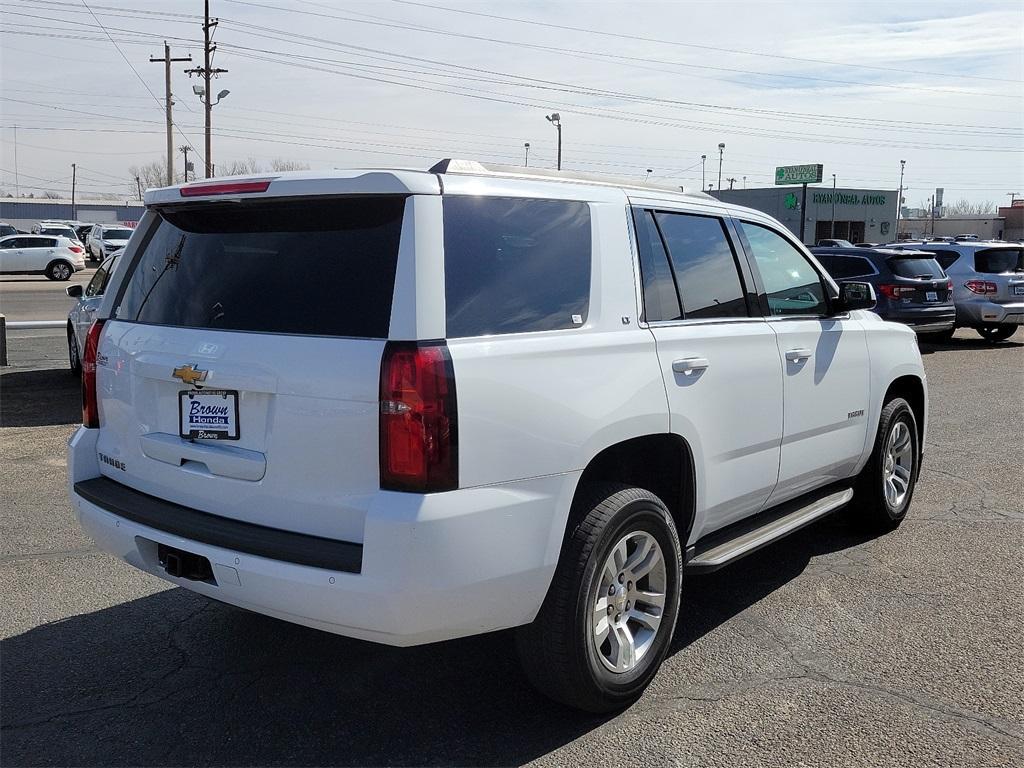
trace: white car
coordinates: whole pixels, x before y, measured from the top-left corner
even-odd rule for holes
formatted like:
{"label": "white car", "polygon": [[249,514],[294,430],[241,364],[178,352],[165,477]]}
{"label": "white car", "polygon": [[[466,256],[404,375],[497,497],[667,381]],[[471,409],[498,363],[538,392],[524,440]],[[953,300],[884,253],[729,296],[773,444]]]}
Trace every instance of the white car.
{"label": "white car", "polygon": [[70,240],[76,245],[82,246],[84,250],[84,245],[80,240],[75,229],[69,224],[62,222],[47,222],[43,221],[33,226],[32,231],[35,234],[64,237]]}
{"label": "white car", "polygon": [[843,506],[863,525],[887,531],[905,519],[917,480],[928,412],[925,376],[914,332],[870,313],[874,295],[868,283],[835,284],[789,230],[767,215],[696,193],[554,173],[446,160],[428,171],[358,170],[208,180],[146,192],[146,213],[102,301],[83,350],[83,424],[68,444],[69,494],[82,526],[99,546],[138,568],[211,598],[330,632],[401,647],[514,627],[528,678],[550,697],[589,711],[614,711],[637,699],[662,663],[678,622],[683,572],[711,572]]}
{"label": "white car", "polygon": [[85,269],[84,248],[67,237],[43,235],[24,235],[18,234],[0,238],[0,273],[9,274],[43,274],[51,280],[67,281],[76,271]]}
{"label": "white car", "polygon": [[99,261],[105,260],[113,251],[126,245],[134,230],[128,227],[114,225],[110,226],[99,224],[95,224],[89,234],[86,246],[91,257]]}
{"label": "white car", "polygon": [[68,296],[77,300],[69,313],[67,330],[69,365],[72,374],[77,375],[81,374],[81,352],[84,347],[89,330],[94,320],[107,285],[120,260],[120,248],[98,267],[89,283],[84,287],[80,284],[72,284],[65,289]]}

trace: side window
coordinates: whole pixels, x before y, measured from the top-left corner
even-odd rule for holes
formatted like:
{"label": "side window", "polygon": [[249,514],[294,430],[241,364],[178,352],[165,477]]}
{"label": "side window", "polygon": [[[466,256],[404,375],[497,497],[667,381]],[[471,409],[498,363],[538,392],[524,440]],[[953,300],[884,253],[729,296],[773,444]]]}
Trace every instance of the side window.
{"label": "side window", "polygon": [[870,275],[874,272],[869,261],[861,257],[855,257],[832,254],[815,254],[817,259],[831,276],[837,280],[848,279]]}
{"label": "side window", "polygon": [[821,279],[811,264],[799,250],[781,235],[763,226],[741,220],[740,224],[749,243],[764,284],[770,310],[773,315],[823,315],[827,313],[827,304]]}
{"label": "side window", "polygon": [[583,326],[588,315],[591,277],[591,220],[589,204],[572,201],[485,197],[450,197],[443,200],[447,336],[454,338],[487,335],[566,329]]}
{"label": "side window", "polygon": [[57,247],[58,243],[57,239],[51,238],[40,238],[37,247],[52,248]]}
{"label": "side window", "polygon": [[643,292],[644,306],[644,319],[648,322],[669,321],[682,319],[682,313],[669,259],[651,212],[637,209],[634,216],[636,226]]}
{"label": "side window", "polygon": [[935,258],[945,272],[951,265],[957,261],[960,255],[958,252],[946,250],[942,250],[940,251],[934,251]]}
{"label": "side window", "polygon": [[87,286],[83,293],[83,297],[93,297],[102,294],[108,274],[109,262],[105,262],[99,267]]}
{"label": "side window", "polygon": [[734,254],[721,219],[706,216],[658,212],[656,219],[668,248],[685,319],[747,317],[749,313]]}

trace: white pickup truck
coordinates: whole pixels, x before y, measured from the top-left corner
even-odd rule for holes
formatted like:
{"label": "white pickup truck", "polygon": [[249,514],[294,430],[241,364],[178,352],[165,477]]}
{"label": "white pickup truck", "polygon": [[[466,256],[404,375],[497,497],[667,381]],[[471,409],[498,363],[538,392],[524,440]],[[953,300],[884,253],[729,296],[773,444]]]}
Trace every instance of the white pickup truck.
{"label": "white pickup truck", "polygon": [[804,247],[773,218],[696,193],[554,173],[444,160],[429,171],[361,170],[208,180],[147,192],[145,215],[105,293],[83,350],[84,424],[69,441],[69,492],[80,523],[100,546],[139,568],[207,597],[343,635],[404,647],[513,627],[528,678],[552,698],[591,711],[615,710],[637,699],[662,663],[677,625],[683,572],[710,572],[842,507],[864,525],[892,529],[906,516],[918,475],[928,413],[925,377],[914,331],[871,314],[875,294],[867,283],[836,285]]}

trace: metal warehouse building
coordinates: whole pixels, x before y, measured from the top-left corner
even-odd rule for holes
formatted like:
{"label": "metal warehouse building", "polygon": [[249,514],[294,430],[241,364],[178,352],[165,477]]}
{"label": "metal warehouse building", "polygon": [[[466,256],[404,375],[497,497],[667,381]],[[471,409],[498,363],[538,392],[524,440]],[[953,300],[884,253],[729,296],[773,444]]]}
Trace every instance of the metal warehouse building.
{"label": "metal warehouse building", "polygon": [[74,206],[76,213],[73,217],[71,200],[30,199],[22,198],[0,198],[0,221],[10,224],[23,231],[28,231],[33,224],[45,220],[78,220],[84,223],[121,224],[133,225],[141,219],[144,209],[141,203],[120,203],[116,201],[99,201],[79,202]]}
{"label": "metal warehouse building", "polygon": [[[879,190],[839,188],[834,191],[830,186],[808,186],[804,243],[811,245],[824,238],[832,237],[856,242],[887,242],[896,240],[896,210],[897,192],[893,190]],[[774,187],[739,190],[723,190],[715,195],[724,201],[752,208],[774,216],[799,238],[801,219],[801,188],[797,186],[778,186]],[[833,234],[833,199],[835,225]]]}

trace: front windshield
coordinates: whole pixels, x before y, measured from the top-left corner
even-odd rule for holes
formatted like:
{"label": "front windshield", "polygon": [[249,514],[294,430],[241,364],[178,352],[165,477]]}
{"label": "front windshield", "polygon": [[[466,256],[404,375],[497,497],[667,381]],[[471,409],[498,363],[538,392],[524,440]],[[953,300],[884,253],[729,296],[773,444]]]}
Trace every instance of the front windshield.
{"label": "front windshield", "polygon": [[131,235],[133,230],[127,229],[110,229],[104,231],[103,238],[109,240],[127,240]]}
{"label": "front windshield", "polygon": [[48,227],[46,228],[41,228],[39,234],[46,235],[63,236],[77,239],[75,233],[70,228],[58,227]]}

